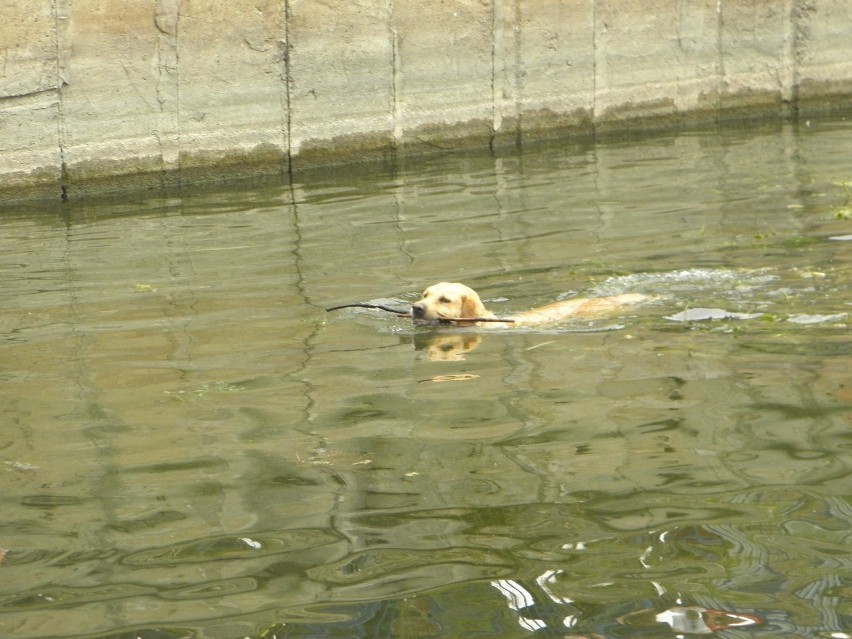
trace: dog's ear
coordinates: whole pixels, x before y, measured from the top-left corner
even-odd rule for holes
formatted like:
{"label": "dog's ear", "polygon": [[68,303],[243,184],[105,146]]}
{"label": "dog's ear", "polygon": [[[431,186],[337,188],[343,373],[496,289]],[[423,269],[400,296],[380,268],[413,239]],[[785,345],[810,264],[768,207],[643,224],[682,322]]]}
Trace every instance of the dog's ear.
{"label": "dog's ear", "polygon": [[462,317],[468,318],[479,317],[482,315],[484,309],[480,299],[475,293],[463,295],[461,307]]}

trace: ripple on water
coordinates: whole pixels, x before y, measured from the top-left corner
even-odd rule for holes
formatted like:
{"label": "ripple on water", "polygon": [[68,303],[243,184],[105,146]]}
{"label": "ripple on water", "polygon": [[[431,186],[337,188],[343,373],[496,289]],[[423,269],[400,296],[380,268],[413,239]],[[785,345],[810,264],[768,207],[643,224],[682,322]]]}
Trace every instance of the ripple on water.
{"label": "ripple on water", "polygon": [[147,549],[126,555],[122,560],[124,564],[136,566],[158,566],[252,558],[299,551],[304,551],[340,541],[340,537],[329,530],[296,530],[255,534],[249,536],[223,535],[199,539],[156,548]]}

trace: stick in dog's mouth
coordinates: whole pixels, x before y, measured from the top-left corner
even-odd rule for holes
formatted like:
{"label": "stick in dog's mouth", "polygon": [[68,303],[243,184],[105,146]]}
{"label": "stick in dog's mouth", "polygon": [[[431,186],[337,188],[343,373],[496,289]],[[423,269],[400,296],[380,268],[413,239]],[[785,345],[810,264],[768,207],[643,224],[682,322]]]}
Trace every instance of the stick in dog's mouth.
{"label": "stick in dog's mouth", "polygon": [[449,325],[453,323],[469,322],[491,322],[514,323],[516,319],[508,318],[482,317],[460,318],[449,318],[443,317],[431,319],[423,319],[414,317],[412,310],[404,311],[406,310],[396,309],[380,304],[358,303],[352,303],[325,308],[326,312],[355,307],[360,308],[376,309],[393,313],[400,317],[411,317],[417,326]]}
{"label": "stick in dog's mouth", "polygon": [[412,317],[415,325],[420,326],[432,326],[449,325],[455,323],[493,322],[496,323],[515,323],[516,319],[510,318],[482,317],[448,318],[442,317],[427,319],[421,319]]}
{"label": "stick in dog's mouth", "polygon": [[467,317],[455,318],[443,316],[428,318],[418,315],[412,306],[410,315],[415,326],[425,327],[434,326],[446,326],[456,324],[470,324],[482,322],[513,323],[517,320],[511,318],[500,318],[491,316],[487,317]]}

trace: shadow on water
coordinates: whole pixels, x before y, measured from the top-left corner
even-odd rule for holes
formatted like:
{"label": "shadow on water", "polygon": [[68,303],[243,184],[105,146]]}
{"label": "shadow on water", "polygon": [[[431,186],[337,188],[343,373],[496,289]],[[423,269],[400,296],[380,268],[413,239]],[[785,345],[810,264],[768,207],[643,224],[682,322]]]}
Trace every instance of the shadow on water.
{"label": "shadow on water", "polygon": [[[393,172],[277,185],[10,213],[0,219],[0,393],[5,422],[0,441],[3,515],[0,530],[0,636],[11,638],[530,637],[661,637],[681,635],[843,637],[850,627],[850,340],[850,202],[852,130],[845,122],[815,122],[810,128],[689,134],[493,157],[445,157]],[[653,301],[607,316],[533,328],[415,329],[407,319],[364,308],[325,313],[325,307],[359,301],[408,306],[426,285],[445,280],[466,282],[500,315],[575,296],[641,292]]]}

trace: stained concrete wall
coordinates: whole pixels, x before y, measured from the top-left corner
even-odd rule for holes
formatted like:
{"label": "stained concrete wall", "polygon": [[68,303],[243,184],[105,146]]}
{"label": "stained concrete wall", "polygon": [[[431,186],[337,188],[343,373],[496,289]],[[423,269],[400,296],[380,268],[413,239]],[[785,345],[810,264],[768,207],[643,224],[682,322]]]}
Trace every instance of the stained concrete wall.
{"label": "stained concrete wall", "polygon": [[843,0],[383,0],[3,0],[0,13],[0,195],[8,198],[81,193],[105,188],[182,184],[208,179],[290,171],[329,162],[470,146],[515,144],[529,136],[570,135],[640,125],[658,126],[743,115],[777,116],[785,112],[845,108],[852,91],[852,2]]}

